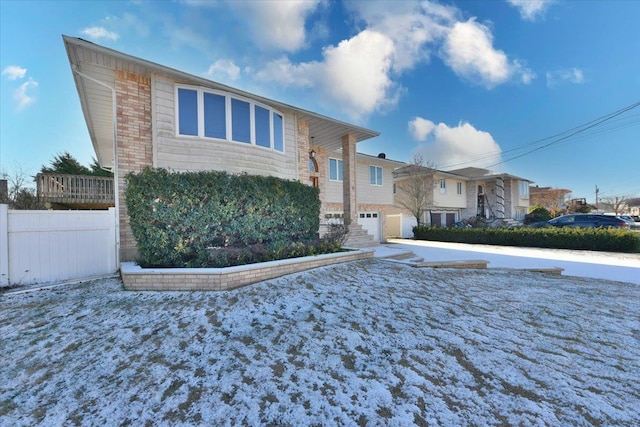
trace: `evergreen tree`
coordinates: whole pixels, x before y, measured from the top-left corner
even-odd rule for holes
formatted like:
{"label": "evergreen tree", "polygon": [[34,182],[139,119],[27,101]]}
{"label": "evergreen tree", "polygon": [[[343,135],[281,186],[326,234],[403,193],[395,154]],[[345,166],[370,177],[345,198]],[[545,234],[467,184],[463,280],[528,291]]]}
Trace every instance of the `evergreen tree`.
{"label": "evergreen tree", "polygon": [[50,167],[42,166],[40,173],[57,174],[87,175],[91,175],[91,170],[88,168],[82,165],[68,152],[63,152],[65,153],[56,155],[50,163]]}

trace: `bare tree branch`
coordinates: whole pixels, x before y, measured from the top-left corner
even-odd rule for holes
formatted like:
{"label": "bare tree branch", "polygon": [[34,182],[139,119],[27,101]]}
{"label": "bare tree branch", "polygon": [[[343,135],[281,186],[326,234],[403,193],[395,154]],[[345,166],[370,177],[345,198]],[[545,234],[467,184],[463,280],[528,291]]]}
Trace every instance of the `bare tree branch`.
{"label": "bare tree branch", "polygon": [[393,173],[396,180],[396,195],[395,199],[396,205],[409,211],[416,219],[418,225],[423,224],[424,213],[435,205],[433,195],[435,167],[432,163],[425,164],[423,156],[419,153],[415,153],[411,164],[398,169]]}

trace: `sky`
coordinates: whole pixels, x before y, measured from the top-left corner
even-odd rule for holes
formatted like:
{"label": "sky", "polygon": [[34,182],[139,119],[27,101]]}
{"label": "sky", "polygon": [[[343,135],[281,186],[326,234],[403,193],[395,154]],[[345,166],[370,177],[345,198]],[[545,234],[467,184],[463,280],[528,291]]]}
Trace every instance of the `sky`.
{"label": "sky", "polygon": [[420,152],[428,163],[444,171],[473,166],[512,174],[533,181],[536,186],[570,189],[571,195],[594,203],[596,186],[599,198],[640,197],[640,28],[640,1],[481,0],[477,1],[229,1],[182,0],[170,1],[0,1],[0,174],[36,173],[57,155],[68,151],[83,164],[90,165],[94,155],[61,35],[79,37],[115,50],[380,132],[380,136],[358,144],[358,152],[374,155],[384,151],[389,159],[410,162]]}

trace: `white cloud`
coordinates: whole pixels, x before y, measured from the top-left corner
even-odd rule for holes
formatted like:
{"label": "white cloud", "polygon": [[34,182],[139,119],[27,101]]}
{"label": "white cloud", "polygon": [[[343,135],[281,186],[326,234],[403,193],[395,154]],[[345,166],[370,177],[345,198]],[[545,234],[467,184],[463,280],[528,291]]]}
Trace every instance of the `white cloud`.
{"label": "white cloud", "polygon": [[434,164],[439,168],[451,169],[470,166],[485,167],[499,160],[501,149],[489,132],[475,129],[469,122],[460,122],[456,127],[450,127],[444,123],[434,124],[431,120],[417,117],[408,123],[409,130],[414,138],[421,142],[417,149],[427,161]]}
{"label": "white cloud", "polygon": [[394,85],[389,76],[389,71],[392,65],[391,58],[395,52],[392,40],[384,34],[368,30],[365,30],[349,40],[344,40],[335,47],[325,48],[324,53],[325,60],[322,85],[324,90],[353,118],[357,119],[362,115],[366,115],[385,106],[389,102],[394,103],[394,97],[392,91]]}
{"label": "white cloud", "polygon": [[351,8],[365,23],[368,28],[384,34],[394,41],[395,49],[393,60],[393,71],[398,72],[413,68],[417,63],[429,61],[431,49],[446,33],[447,29],[455,20],[457,10],[451,7],[428,2],[379,2],[355,2],[348,4]]}
{"label": "white cloud", "polygon": [[305,21],[307,16],[315,10],[321,2],[317,0],[305,0],[265,1],[252,2],[235,2],[229,3],[241,13],[244,19],[248,21],[248,26],[253,34],[254,43],[266,49],[274,49],[292,52],[298,50],[304,46],[306,39]]}
{"label": "white cloud", "polygon": [[534,73],[517,61],[510,61],[504,52],[493,47],[493,36],[487,26],[476,22],[474,17],[465,22],[457,22],[449,32],[443,46],[443,59],[459,76],[473,83],[491,88],[515,78],[527,84],[535,77]]}
{"label": "white cloud", "polygon": [[409,130],[415,140],[420,141],[425,141],[429,135],[435,129],[435,125],[432,121],[419,117],[417,117],[408,123]]}
{"label": "white cloud", "polygon": [[27,69],[19,66],[11,65],[9,66],[8,66],[2,71],[2,75],[6,76],[8,80],[15,80],[24,78],[26,74],[27,70]]}
{"label": "white cloud", "polygon": [[98,27],[94,26],[95,27],[88,27],[82,30],[81,33],[87,36],[92,39],[105,39],[114,41],[118,40],[119,36],[117,33],[109,31],[102,27]]}
{"label": "white cloud", "polygon": [[575,68],[568,69],[563,69],[550,72],[546,72],[547,87],[554,87],[560,84],[565,82],[575,84],[581,84],[585,82],[585,78],[582,70]]}
{"label": "white cloud", "polygon": [[256,73],[256,79],[263,81],[273,81],[283,86],[308,87],[315,87],[318,79],[317,75],[321,72],[322,64],[315,61],[296,64],[292,63],[287,57],[281,57],[266,64],[261,70]]}
{"label": "white cloud", "polygon": [[539,15],[543,15],[546,10],[549,6],[555,0],[507,0],[507,2],[518,9],[523,20],[534,21]]}
{"label": "white cloud", "polygon": [[352,38],[341,42],[336,46],[326,47],[323,52],[323,61],[312,61],[293,65],[287,58],[280,58],[271,62],[261,71],[256,74],[256,79],[274,81],[287,86],[311,87],[321,94],[323,99],[330,102],[349,116],[352,120],[359,121],[365,116],[375,111],[381,111],[398,102],[398,93],[396,86],[389,76],[395,46],[389,37],[374,31],[364,30]]}
{"label": "white cloud", "polygon": [[210,66],[205,75],[210,78],[235,81],[238,77],[240,73],[240,69],[232,60],[228,59],[220,59]]}
{"label": "white cloud", "polygon": [[[270,81],[286,86],[314,88],[322,101],[346,112],[351,119],[360,120],[375,111],[383,111],[396,105],[403,90],[396,79],[402,74],[419,64],[428,62],[433,53],[438,53],[444,61],[458,76],[473,83],[489,88],[515,80],[528,85],[536,76],[522,61],[510,59],[507,54],[493,46],[493,35],[487,26],[477,23],[474,18],[461,23],[459,9],[427,1],[419,2],[350,2],[343,5],[355,18],[355,25],[364,29],[338,44],[324,47],[322,59],[296,63],[285,55],[262,66],[256,75],[257,80]],[[303,17],[296,28],[303,28]],[[260,34],[267,29],[258,26]],[[291,47],[301,45],[295,42]]]}
{"label": "white cloud", "polygon": [[35,102],[35,98],[30,94],[31,91],[39,86],[39,83],[31,78],[22,84],[14,91],[13,96],[18,103],[17,107],[19,111],[25,108]]}

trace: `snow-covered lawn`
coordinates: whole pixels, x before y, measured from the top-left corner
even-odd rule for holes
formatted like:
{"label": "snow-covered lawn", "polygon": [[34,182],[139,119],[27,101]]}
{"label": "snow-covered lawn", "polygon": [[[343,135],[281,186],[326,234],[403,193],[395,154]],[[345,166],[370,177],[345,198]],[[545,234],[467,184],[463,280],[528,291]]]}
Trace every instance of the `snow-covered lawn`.
{"label": "snow-covered lawn", "polygon": [[441,270],[419,269],[383,260],[374,259],[312,270],[228,292],[191,292],[143,293],[123,291],[115,278],[16,295],[0,294],[0,425],[288,425],[295,426],[318,425],[640,425],[640,286],[626,283],[500,270]]}

